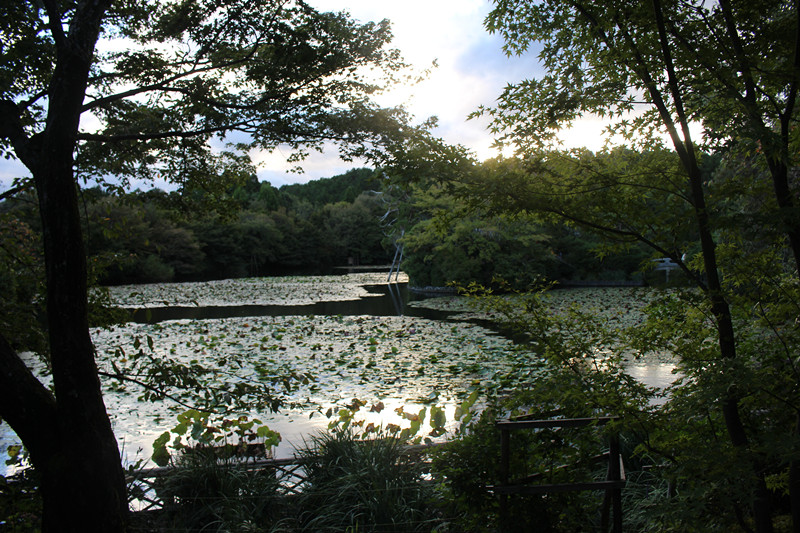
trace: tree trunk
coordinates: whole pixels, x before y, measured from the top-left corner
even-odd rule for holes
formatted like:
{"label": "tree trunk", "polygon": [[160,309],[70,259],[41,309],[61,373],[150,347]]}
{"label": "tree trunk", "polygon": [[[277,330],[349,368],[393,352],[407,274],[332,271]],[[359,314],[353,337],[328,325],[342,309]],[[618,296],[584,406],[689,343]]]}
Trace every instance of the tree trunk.
{"label": "tree trunk", "polygon": [[[682,92],[674,66],[670,41],[667,34],[661,0],[651,0],[658,30],[659,40],[668,77],[669,90],[681,132],[679,133],[672,115],[657,86],[649,76],[649,71],[644,71],[655,104],[668,130],[671,140],[686,170],[702,253],[707,283],[706,295],[709,300],[716,324],[721,359],[733,360],[736,356],[735,331],[729,304],[724,293],[716,253],[716,244],[713,233],[703,185],[703,177],[697,161],[689,126],[689,117],[684,108]],[[729,389],[721,400],[722,414],[732,445],[743,454],[748,454],[749,440],[739,410],[739,399],[736,389]],[[766,488],[763,469],[757,464],[753,464],[754,483],[752,487],[753,501],[752,508],[757,533],[772,533],[773,529],[769,494]]]}
{"label": "tree trunk", "polygon": [[[789,476],[789,492],[792,520],[792,533],[800,533],[800,462],[796,460],[790,461]],[[796,418],[793,437],[797,438],[800,433],[800,413],[797,413]]]}
{"label": "tree trunk", "polygon": [[44,509],[43,531],[75,532],[98,531],[113,533],[125,531],[128,511],[124,474],[115,437],[104,404],[88,327],[87,290],[87,270],[81,230],[78,199],[73,167],[80,119],[91,64],[102,21],[111,0],[80,0],[72,5],[69,29],[65,33],[60,2],[46,0],[43,4],[56,50],[56,61],[47,96],[47,119],[45,129],[31,137],[22,127],[19,112],[13,103],[4,102],[1,110],[3,134],[12,141],[15,152],[32,173],[39,201],[46,268],[47,298],[47,319],[54,394],[42,386],[4,340],[0,338],[0,412],[30,451],[33,464],[40,475]]}
{"label": "tree trunk", "polygon": [[[104,404],[88,326],[86,262],[81,233],[76,186],[73,179],[71,149],[65,159],[64,150],[55,145],[51,151],[47,173],[35,175],[42,219],[47,278],[47,309],[53,381],[56,399],[56,445],[35,465],[42,476],[42,493],[44,504],[43,531],[85,531],[89,529],[108,532],[124,531],[127,514],[126,487],[117,444]],[[57,158],[64,162],[60,165],[54,164]]]}

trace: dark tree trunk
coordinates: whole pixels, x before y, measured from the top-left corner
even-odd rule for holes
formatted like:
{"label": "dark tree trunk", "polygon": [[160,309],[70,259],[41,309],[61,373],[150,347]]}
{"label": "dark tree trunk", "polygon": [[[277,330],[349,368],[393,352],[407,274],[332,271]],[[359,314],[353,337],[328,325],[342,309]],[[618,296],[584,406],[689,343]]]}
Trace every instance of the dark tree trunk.
{"label": "dark tree trunk", "polygon": [[[99,531],[123,531],[127,510],[126,488],[117,444],[103,401],[88,325],[86,267],[81,231],[76,188],[72,172],[71,151],[65,154],[53,149],[47,174],[35,176],[42,217],[48,287],[47,311],[53,379],[56,399],[56,431],[57,445],[36,466],[42,477],[42,493],[44,501],[43,530],[48,531],[86,531],[88,526]],[[52,163],[56,157],[64,161],[66,155],[70,159],[59,166]]]}
{"label": "dark tree trunk", "polygon": [[[735,331],[728,301],[724,293],[716,253],[716,246],[705,196],[702,173],[698,164],[689,127],[689,117],[684,108],[681,89],[674,67],[671,47],[666,28],[661,0],[651,0],[657,25],[664,63],[668,77],[669,89],[680,129],[680,134],[671,113],[655,83],[648,78],[651,96],[667,128],[674,146],[686,170],[702,253],[707,281],[706,294],[716,323],[720,357],[731,360],[737,357]],[[749,449],[749,440],[739,410],[739,398],[735,388],[731,388],[720,398],[723,418],[732,445],[746,455]],[[773,529],[769,494],[766,488],[763,469],[757,464],[753,464],[754,483],[752,487],[753,499],[752,510],[757,533],[772,533]]]}
{"label": "dark tree trunk", "polygon": [[98,531],[114,533],[125,531],[127,518],[126,487],[117,444],[104,404],[88,327],[86,262],[81,231],[78,199],[73,167],[80,118],[90,67],[103,16],[111,0],[79,1],[74,6],[68,32],[64,32],[59,1],[45,0],[50,29],[57,52],[56,63],[48,92],[47,121],[45,130],[29,138],[22,128],[14,105],[6,101],[0,110],[3,134],[11,140],[20,159],[31,171],[39,198],[46,268],[47,296],[47,316],[54,395],[38,382],[4,339],[0,339],[0,412],[30,451],[33,464],[41,476],[44,508],[43,531],[75,532]]}

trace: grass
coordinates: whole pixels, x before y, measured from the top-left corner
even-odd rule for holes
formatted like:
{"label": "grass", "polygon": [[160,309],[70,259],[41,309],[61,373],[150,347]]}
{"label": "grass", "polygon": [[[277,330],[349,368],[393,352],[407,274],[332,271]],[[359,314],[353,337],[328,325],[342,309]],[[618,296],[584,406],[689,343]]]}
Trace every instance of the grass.
{"label": "grass", "polygon": [[376,532],[387,533],[396,532],[433,531],[442,520],[434,503],[435,493],[433,486],[424,480],[424,472],[419,463],[405,455],[403,441],[381,435],[361,441],[351,431],[343,430],[335,432],[318,434],[298,452],[305,459],[308,482],[299,499],[301,511],[297,517],[300,531],[336,532],[343,531]]}

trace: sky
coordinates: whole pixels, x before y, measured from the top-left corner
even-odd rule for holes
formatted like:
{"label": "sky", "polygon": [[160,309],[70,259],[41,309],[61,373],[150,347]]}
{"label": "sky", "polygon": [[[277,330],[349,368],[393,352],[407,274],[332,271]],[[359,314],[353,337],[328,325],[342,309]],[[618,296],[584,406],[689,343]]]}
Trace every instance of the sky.
{"label": "sky", "polygon": [[[433,133],[451,144],[461,144],[472,150],[480,161],[498,155],[491,149],[492,139],[486,128],[488,121],[484,119],[467,120],[467,116],[481,105],[492,106],[507,84],[542,74],[536,54],[509,58],[502,51],[502,39],[484,30],[483,23],[493,4],[486,0],[324,0],[309,0],[311,5],[322,11],[347,11],[357,21],[364,22],[388,19],[392,22],[393,46],[401,51],[406,62],[422,72],[436,62],[439,66],[432,70],[426,80],[415,86],[399,88],[382,96],[378,103],[386,106],[405,105],[418,122],[435,115],[440,123]],[[361,164],[341,162],[335,150],[313,155],[302,164],[305,173],[299,174],[289,171],[294,165],[287,162],[288,152],[279,149],[272,153],[252,153],[260,181],[268,181],[275,186],[334,176]],[[603,124],[598,121],[586,120],[563,137],[567,147],[585,146],[594,149],[600,149]],[[0,191],[7,189],[14,176],[24,175],[25,170],[20,163],[0,161]]]}
{"label": "sky", "polygon": [[[381,105],[391,106],[402,104],[421,122],[431,116],[437,116],[439,126],[432,132],[451,144],[461,144],[472,150],[480,161],[498,155],[490,148],[493,141],[486,128],[488,123],[486,119],[467,120],[468,115],[482,105],[492,105],[508,83],[534,76],[541,72],[536,55],[508,58],[502,50],[502,38],[488,34],[482,24],[492,5],[488,0],[406,0],[402,2],[383,0],[310,0],[310,4],[322,11],[346,11],[358,22],[390,20],[392,24],[393,47],[399,49],[407,63],[422,71],[437,63],[424,81],[414,86],[394,89],[378,100]],[[308,158],[304,165],[304,174],[298,176],[286,172],[285,155],[279,152],[264,156],[258,177],[277,186],[287,183],[333,176],[354,167],[339,160],[334,151]]]}
{"label": "sky", "polygon": [[[497,152],[491,148],[493,140],[487,129],[488,119],[467,119],[468,115],[481,105],[492,106],[506,85],[539,75],[543,73],[535,53],[520,57],[507,57],[502,50],[503,41],[498,35],[490,35],[482,25],[492,6],[492,2],[485,0],[406,0],[402,2],[383,0],[309,0],[311,5],[322,11],[347,11],[357,21],[364,22],[388,19],[392,22],[393,46],[401,51],[405,60],[419,70],[429,68],[435,60],[438,66],[432,70],[425,81],[415,86],[394,90],[378,101],[385,106],[404,104],[420,122],[431,116],[437,116],[439,125],[432,133],[452,144],[461,144],[472,150],[480,161],[496,156]],[[275,186],[336,175],[354,166],[339,161],[335,151],[315,156],[305,161],[303,175],[287,174],[286,154],[277,152],[259,156],[259,179],[269,181]],[[566,133],[563,140],[567,147],[585,146],[594,150],[601,149],[603,124],[600,120],[585,119],[580,126]]]}
{"label": "sky", "polygon": [[[483,27],[483,21],[491,8],[491,3],[485,0],[406,0],[402,2],[382,0],[310,0],[313,6],[324,11],[347,11],[355,19],[361,22],[389,19],[392,23],[393,47],[399,49],[407,63],[421,71],[437,64],[424,81],[414,86],[397,88],[382,97],[378,102],[387,106],[402,104],[421,122],[431,116],[437,116],[439,125],[432,133],[450,143],[463,145],[474,151],[480,160],[496,155],[491,149],[492,140],[486,129],[487,119],[467,120],[468,115],[480,106],[493,104],[505,85],[536,74],[539,68],[536,56],[508,58],[502,51],[502,39],[489,34]],[[286,175],[284,154],[275,153],[265,159],[266,165],[258,171],[260,176],[278,186],[288,181],[313,179],[334,175],[351,167],[339,161],[334,151],[305,161],[303,176]]]}

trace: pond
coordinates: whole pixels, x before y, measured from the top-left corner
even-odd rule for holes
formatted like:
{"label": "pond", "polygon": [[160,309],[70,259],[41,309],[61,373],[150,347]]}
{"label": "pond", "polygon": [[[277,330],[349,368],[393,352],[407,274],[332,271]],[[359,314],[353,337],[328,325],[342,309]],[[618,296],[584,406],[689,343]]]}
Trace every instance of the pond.
{"label": "pond", "polygon": [[[109,367],[111,359],[121,366],[143,349],[152,357],[190,364],[197,361],[210,368],[220,383],[262,383],[291,373],[310,377],[306,382],[297,381],[288,392],[275,389],[289,405],[278,413],[251,413],[283,436],[274,454],[278,457],[288,456],[312,432],[326,428],[344,406],[363,405],[357,416],[366,423],[407,425],[417,417],[436,409],[442,412],[449,428],[453,428],[456,406],[475,390],[495,382],[498,376],[535,367],[534,355],[518,350],[510,340],[495,331],[456,296],[425,298],[408,293],[404,277],[387,284],[385,273],[362,273],[343,275],[240,279],[211,282],[112,287],[113,300],[123,307],[137,309],[132,322],[113,328],[91,330],[101,366]],[[108,410],[126,461],[150,456],[152,443],[160,434],[176,426],[176,417],[187,408],[172,401],[141,402],[138,387],[107,379],[103,382]],[[664,386],[672,380],[670,361],[650,361],[630,366],[631,374],[654,386]],[[0,425],[0,445],[3,449],[16,438],[6,425]],[[420,433],[425,435],[431,427],[423,422]],[[571,299],[585,293],[571,292]]]}

